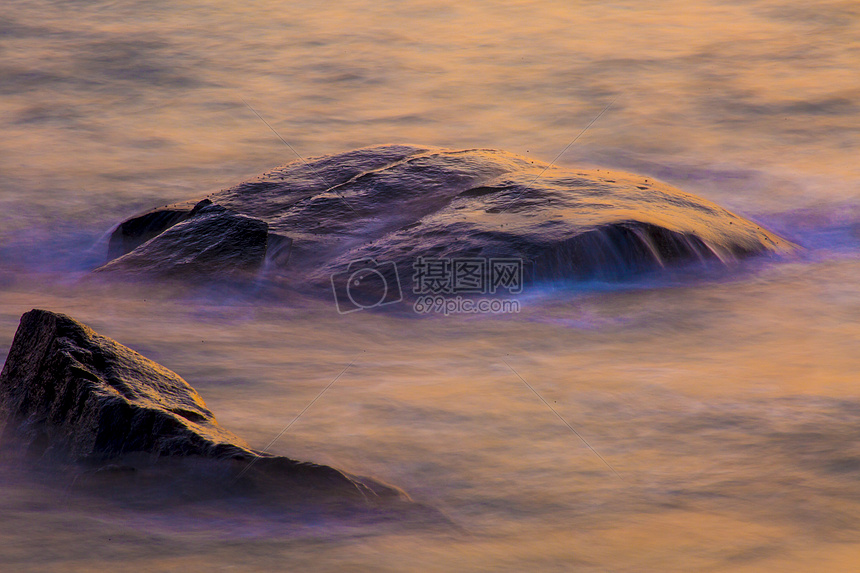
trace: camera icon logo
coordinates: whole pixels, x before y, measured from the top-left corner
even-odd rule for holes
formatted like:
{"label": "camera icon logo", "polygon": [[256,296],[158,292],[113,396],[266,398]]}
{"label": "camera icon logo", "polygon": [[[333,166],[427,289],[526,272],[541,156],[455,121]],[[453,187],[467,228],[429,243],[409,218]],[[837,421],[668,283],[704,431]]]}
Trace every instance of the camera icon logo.
{"label": "camera icon logo", "polygon": [[377,263],[375,259],[360,259],[350,262],[346,272],[331,274],[331,280],[337,309],[340,314],[344,314],[400,302],[403,298],[399,276],[394,262]]}

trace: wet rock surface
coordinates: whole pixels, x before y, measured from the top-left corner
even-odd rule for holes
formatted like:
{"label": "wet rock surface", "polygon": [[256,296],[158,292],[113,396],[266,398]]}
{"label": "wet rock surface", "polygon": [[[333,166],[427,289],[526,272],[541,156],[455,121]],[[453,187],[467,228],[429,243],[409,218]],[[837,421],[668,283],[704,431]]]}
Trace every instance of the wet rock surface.
{"label": "wet rock surface", "polygon": [[[729,263],[749,256],[790,252],[795,246],[750,221],[708,201],[646,177],[603,170],[564,169],[493,149],[454,150],[389,144],[290,164],[239,185],[210,195],[208,199],[219,206],[268,224],[268,231],[291,241],[289,256],[277,258],[282,274],[295,284],[328,285],[332,274],[346,272],[355,260],[372,259],[401,266],[404,291],[411,291],[411,267],[417,257],[492,257],[521,259],[528,278],[535,280],[591,279],[622,280],[638,273],[691,262]],[[141,256],[126,255],[121,266],[156,273],[155,261],[163,257],[174,269],[182,255],[171,256],[171,249],[183,241],[162,242],[159,249],[148,243],[137,247]],[[180,215],[167,207],[125,222],[116,230],[141,227],[149,230]],[[189,219],[165,230],[164,235],[194,219]],[[216,234],[200,234],[202,243]]]}
{"label": "wet rock surface", "polygon": [[251,495],[267,500],[297,502],[318,499],[364,504],[384,501],[399,502],[409,500],[402,491],[372,479],[353,476],[328,466],[302,462],[253,450],[244,441],[219,425],[199,394],[177,374],[67,316],[43,310],[32,310],[23,316],[0,377],[0,420],[3,444],[23,457],[41,463],[72,464],[85,470],[83,481],[102,487],[142,486],[152,491],[161,491],[168,483],[173,490],[187,490],[197,495]]}
{"label": "wet rock surface", "polygon": [[157,236],[172,226],[189,218],[197,213],[202,208],[212,204],[211,200],[205,199],[192,206],[181,204],[155,209],[129,219],[118,225],[111,234],[108,246],[108,259],[111,260],[123,256],[149,240]]}
{"label": "wet rock surface", "polygon": [[[98,268],[95,272],[119,272],[125,274],[141,274],[151,276],[187,278],[236,278],[259,271],[266,258],[269,237],[267,224],[263,221],[231,212],[223,207],[210,204],[191,212],[185,219],[171,225],[162,232],[123,255]],[[172,217],[157,218],[162,224],[171,221]]]}

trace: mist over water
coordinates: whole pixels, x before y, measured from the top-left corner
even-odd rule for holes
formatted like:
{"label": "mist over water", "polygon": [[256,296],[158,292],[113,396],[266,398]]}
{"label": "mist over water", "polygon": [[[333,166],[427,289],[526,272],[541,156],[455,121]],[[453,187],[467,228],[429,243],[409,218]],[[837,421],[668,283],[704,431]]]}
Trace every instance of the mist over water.
{"label": "mist over water", "polygon": [[[803,3],[798,1],[641,3],[409,2],[259,3],[244,8],[225,2],[7,2],[0,26],[0,354],[4,360],[22,312],[38,307],[66,313],[177,372],[199,391],[219,422],[261,449],[352,360],[356,362],[272,447],[272,452],[377,477],[405,489],[416,501],[443,511],[455,525],[358,526],[355,522],[299,521],[218,504],[143,511],[85,495],[56,476],[47,481],[6,460],[0,477],[0,563],[15,570],[86,570],[120,564],[137,569],[349,570],[852,571],[860,561],[860,358],[860,212],[858,208],[860,132],[860,12],[854,2]],[[670,183],[755,221],[804,248],[786,260],[754,260],[725,273],[682,272],[621,284],[546,284],[523,292],[521,313],[504,315],[416,316],[407,306],[339,315],[333,301],[276,290],[78,282],[78,278],[104,261],[111,226],[146,208],[208,195],[298,158],[242,102],[249,102],[303,158],[385,143],[494,148],[549,162],[612,100],[612,105],[557,164],[626,170]],[[618,478],[520,379],[532,386],[622,477]]]}

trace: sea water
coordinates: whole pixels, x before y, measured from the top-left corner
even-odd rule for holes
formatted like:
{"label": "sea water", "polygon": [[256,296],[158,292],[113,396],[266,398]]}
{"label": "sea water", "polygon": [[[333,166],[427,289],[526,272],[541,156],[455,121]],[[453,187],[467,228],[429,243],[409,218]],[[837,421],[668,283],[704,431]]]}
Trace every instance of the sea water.
{"label": "sea water", "polygon": [[[139,570],[504,571],[854,571],[860,564],[860,213],[856,204],[860,182],[860,10],[854,2],[751,1],[747,2],[365,2],[68,2],[6,1],[0,24],[0,358],[5,357],[21,313],[39,307],[69,314],[179,373],[200,392],[220,423],[262,450],[349,364],[338,380],[270,447],[271,452],[381,478],[447,517],[437,523],[365,526],[349,521],[286,520],[237,507],[194,503],[170,510],[133,508],[76,492],[72,476],[42,480],[7,460],[0,475],[0,569],[81,572],[108,567]],[[140,210],[221,190],[285,162],[395,141],[455,148],[491,147],[550,162],[579,135],[557,164],[630,171],[660,179],[752,219],[803,247],[787,259],[754,261],[710,277],[691,272],[618,284],[552,284],[527,288],[518,313],[444,316],[367,310],[340,315],[333,300],[248,290],[193,290],[155,285],[95,284],[79,279],[104,260],[106,232]]]}

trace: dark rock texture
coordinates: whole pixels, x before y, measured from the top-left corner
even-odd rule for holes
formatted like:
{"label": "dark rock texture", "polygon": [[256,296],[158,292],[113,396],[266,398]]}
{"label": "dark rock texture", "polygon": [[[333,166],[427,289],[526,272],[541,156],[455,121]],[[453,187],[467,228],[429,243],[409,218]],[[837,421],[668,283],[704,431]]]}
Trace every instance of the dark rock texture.
{"label": "dark rock texture", "polygon": [[204,481],[217,482],[224,488],[237,487],[271,493],[279,498],[307,497],[310,493],[365,501],[369,499],[406,499],[400,491],[370,479],[351,476],[327,466],[301,462],[253,450],[239,438],[219,425],[197,392],[177,374],[67,316],[43,310],[24,313],[0,377],[0,418],[3,442],[29,454],[30,459],[79,463],[98,468],[145,468],[156,464],[162,467],[190,467],[187,462],[193,460],[196,473],[204,473]]}
{"label": "dark rock texture", "polygon": [[[753,255],[786,253],[795,246],[753,223],[706,200],[645,177],[603,170],[564,169],[493,149],[453,150],[390,144],[290,164],[209,197],[216,204],[267,223],[270,232],[292,239],[289,263],[280,265],[291,284],[327,284],[332,273],[344,273],[352,261],[370,258],[402,267],[403,291],[410,292],[411,265],[417,257],[493,257],[521,259],[531,279],[623,279],[641,272],[688,263],[711,262],[723,265]],[[144,215],[147,219],[134,225],[148,228],[176,216],[169,209]],[[155,259],[170,256],[167,244],[139,268],[155,271]],[[122,223],[122,229],[141,217]]]}
{"label": "dark rock texture", "polygon": [[[207,278],[236,278],[259,271],[266,259],[269,240],[268,225],[263,221],[234,213],[220,206],[209,204],[193,211],[182,221],[172,224],[162,232],[123,255],[98,268],[96,272],[116,272],[154,276],[184,278],[192,277]],[[277,237],[272,241],[277,243],[275,251],[283,252],[285,238]],[[163,223],[171,221],[172,216],[157,219]]]}
{"label": "dark rock texture", "polygon": [[111,260],[126,254],[158,235],[170,227],[189,218],[205,206],[213,204],[210,200],[205,199],[194,205],[176,205],[152,210],[146,213],[136,216],[121,223],[111,234],[108,246],[108,259]]}

